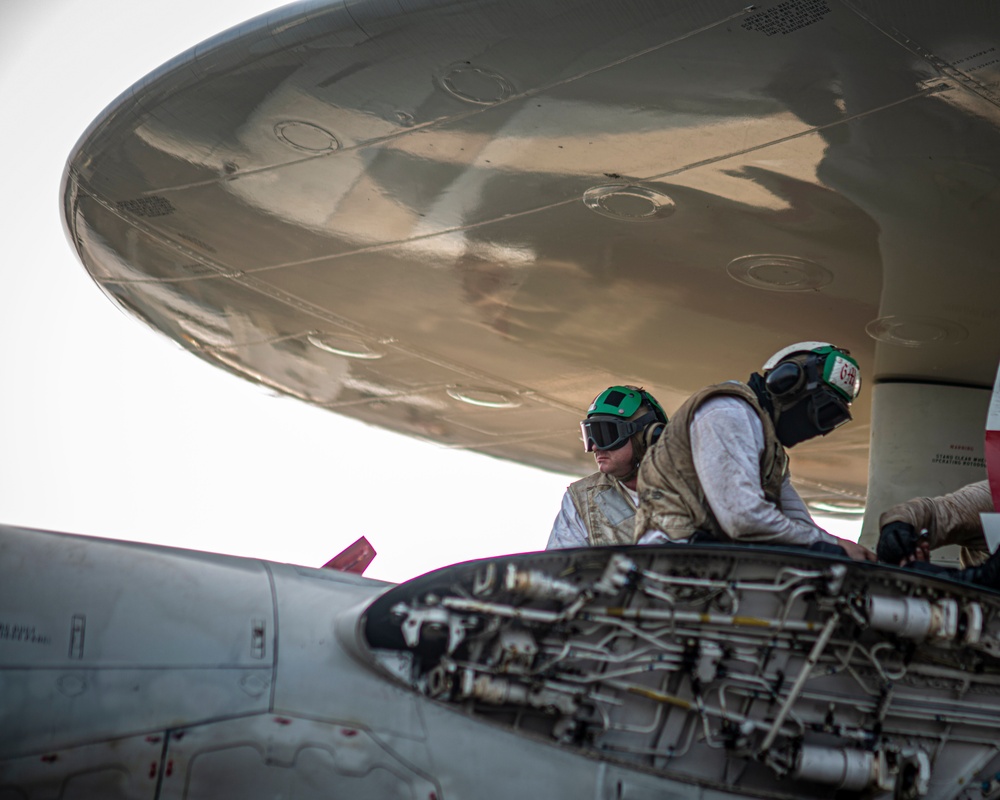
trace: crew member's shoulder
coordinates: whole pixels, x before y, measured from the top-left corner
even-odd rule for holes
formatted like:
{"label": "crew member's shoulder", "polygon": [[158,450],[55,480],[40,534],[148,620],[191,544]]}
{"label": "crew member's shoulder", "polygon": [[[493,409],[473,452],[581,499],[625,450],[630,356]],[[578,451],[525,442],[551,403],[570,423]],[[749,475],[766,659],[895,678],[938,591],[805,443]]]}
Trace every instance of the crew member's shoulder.
{"label": "crew member's shoulder", "polygon": [[[752,406],[754,396],[753,392],[746,384],[736,381],[727,381],[721,383],[708,386],[692,395],[684,404],[689,414],[700,414],[707,409],[749,410]],[[675,416],[681,416],[680,409]]]}
{"label": "crew member's shoulder", "polygon": [[572,483],[567,487],[571,490],[583,490],[599,486],[612,486],[614,479],[599,471],[596,472]]}

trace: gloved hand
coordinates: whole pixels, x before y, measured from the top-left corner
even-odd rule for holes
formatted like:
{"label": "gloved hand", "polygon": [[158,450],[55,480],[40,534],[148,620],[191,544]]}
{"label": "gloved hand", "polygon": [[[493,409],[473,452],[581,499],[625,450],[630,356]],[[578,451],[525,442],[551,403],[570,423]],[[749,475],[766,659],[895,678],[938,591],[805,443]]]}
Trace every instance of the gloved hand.
{"label": "gloved hand", "polygon": [[878,560],[887,564],[897,565],[915,554],[920,537],[911,524],[894,520],[881,527],[880,536],[876,550]]}

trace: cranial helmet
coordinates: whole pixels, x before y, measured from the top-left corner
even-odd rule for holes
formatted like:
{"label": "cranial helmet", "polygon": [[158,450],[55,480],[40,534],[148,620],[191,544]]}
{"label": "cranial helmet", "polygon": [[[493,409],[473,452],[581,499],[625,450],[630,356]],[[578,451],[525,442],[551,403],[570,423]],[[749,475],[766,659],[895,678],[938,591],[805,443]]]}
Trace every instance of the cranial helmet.
{"label": "cranial helmet", "polygon": [[632,386],[611,386],[596,397],[588,409],[587,418],[580,423],[585,450],[614,450],[625,445],[630,438],[643,431],[652,423],[667,423],[667,415],[654,397],[641,388]]}
{"label": "cranial helmet", "polygon": [[825,342],[801,342],[782,349],[767,360],[762,369],[765,387],[774,404],[774,420],[779,440],[788,447],[815,436],[824,435],[852,419],[850,405],[860,392],[861,378],[858,363],[847,351]]}

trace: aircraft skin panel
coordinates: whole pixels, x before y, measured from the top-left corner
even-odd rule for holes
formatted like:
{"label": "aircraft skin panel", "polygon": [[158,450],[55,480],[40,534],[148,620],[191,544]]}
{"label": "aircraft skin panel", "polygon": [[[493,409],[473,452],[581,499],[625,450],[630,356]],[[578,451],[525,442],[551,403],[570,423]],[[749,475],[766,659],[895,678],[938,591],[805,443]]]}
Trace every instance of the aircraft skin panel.
{"label": "aircraft skin panel", "polygon": [[[370,588],[361,593],[356,585],[344,584],[328,578],[332,571],[285,566],[274,571],[278,614],[281,621],[281,649],[294,656],[279,666],[274,691],[274,709],[299,714],[305,709],[316,719],[331,718],[363,724],[386,738],[413,740],[425,748],[427,736],[415,696],[401,687],[388,684],[371,671],[358,669],[357,647],[352,644],[358,616],[374,596]],[[372,708],[392,707],[393,715],[372,717]],[[319,664],[312,658],[296,658],[295,653],[322,655]]]}
{"label": "aircraft skin panel", "polygon": [[[291,796],[305,798],[500,798],[550,785],[554,773],[563,776],[549,796],[620,798],[622,786],[651,780],[628,767],[586,758],[550,742],[525,743],[513,732],[483,720],[468,720],[386,675],[383,662],[374,664],[359,621],[364,611],[390,585],[351,574],[159,547],[0,526],[0,568],[4,575],[0,633],[0,798],[74,797],[111,799],[182,798],[189,800]],[[687,796],[687,786],[659,776],[652,784],[664,796]],[[493,760],[513,765],[502,781],[491,780]],[[77,617],[84,617],[83,638],[74,638]],[[705,798],[732,798],[732,794],[705,792]]]}
{"label": "aircraft skin panel", "polygon": [[[110,736],[121,738],[135,732],[173,727],[204,716],[232,716],[261,711],[268,708],[274,663],[275,620],[267,570],[257,561],[232,562],[221,557],[192,553],[180,560],[141,545],[95,540],[5,528],[0,559],[4,576],[0,646],[4,691],[0,693],[0,746],[8,756],[41,751]],[[35,588],[41,584],[59,588],[46,597],[38,594]],[[226,585],[224,595],[216,587]]]}
{"label": "aircraft skin panel", "polygon": [[[575,422],[600,387],[626,381],[646,386],[670,411],[706,383],[744,377],[789,341],[828,340],[853,351],[868,387],[886,380],[987,388],[1000,355],[996,218],[1000,101],[990,87],[999,75],[1000,15],[990,4],[972,4],[943,18],[937,3],[791,0],[750,8],[736,2],[520,3],[484,0],[472,3],[313,3],[283,8],[179,56],[113,105],[82,139],[66,167],[65,213],[72,240],[92,277],[114,301],[209,362],[251,380],[349,416],[428,440],[558,470],[585,473],[592,465],[577,443]],[[852,425],[793,457],[793,474],[810,504],[856,510],[866,497],[872,394],[863,390]]]}
{"label": "aircraft skin panel", "polygon": [[439,785],[415,769],[379,737],[353,723],[280,715],[266,715],[199,726],[185,731],[182,739],[172,737],[164,756],[173,766],[173,774],[163,781],[159,797],[185,799],[276,797],[313,798],[401,798],[441,796]]}

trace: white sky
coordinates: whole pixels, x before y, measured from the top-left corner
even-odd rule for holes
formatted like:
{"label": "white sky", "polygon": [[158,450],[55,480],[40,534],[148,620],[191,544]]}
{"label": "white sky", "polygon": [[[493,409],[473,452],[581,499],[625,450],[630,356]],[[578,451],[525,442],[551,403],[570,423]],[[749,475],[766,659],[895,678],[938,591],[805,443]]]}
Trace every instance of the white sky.
{"label": "white sky", "polygon": [[0,150],[4,155],[0,201],[3,263],[0,267],[0,523],[164,544],[318,566],[364,534],[379,553],[366,575],[396,582],[457,561],[543,547],[568,477],[446,449],[388,433],[270,393],[210,366],[117,309],[92,282],[67,241],[60,218],[60,182],[66,158],[79,136],[102,109],[142,76],[190,46],[279,4],[262,0],[173,0],[169,3],[139,3],[120,0],[3,0],[0,10]]}

